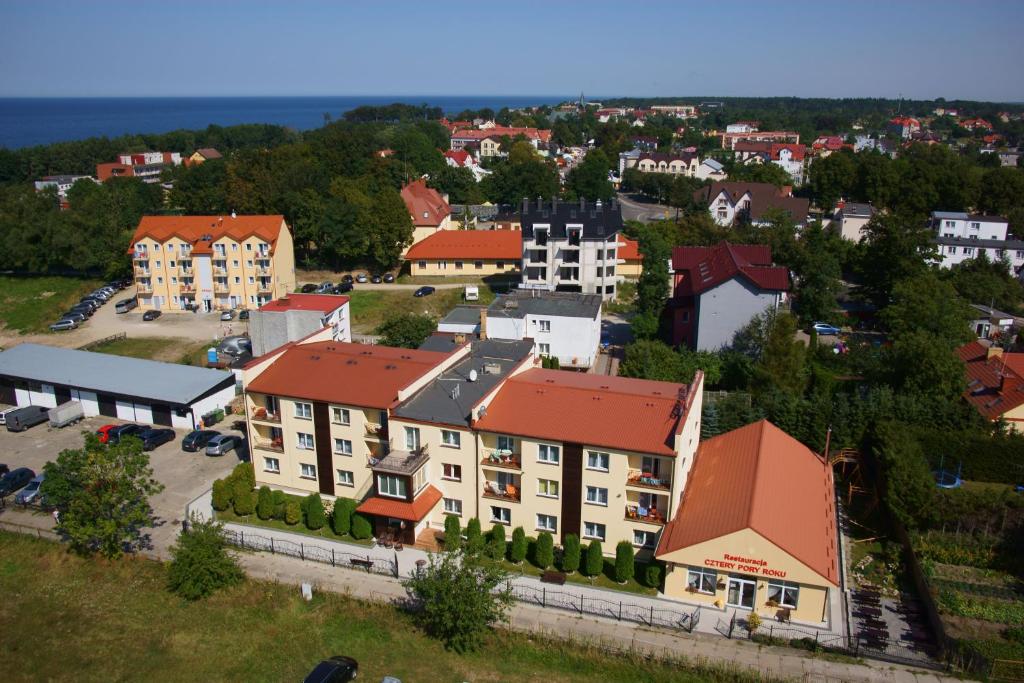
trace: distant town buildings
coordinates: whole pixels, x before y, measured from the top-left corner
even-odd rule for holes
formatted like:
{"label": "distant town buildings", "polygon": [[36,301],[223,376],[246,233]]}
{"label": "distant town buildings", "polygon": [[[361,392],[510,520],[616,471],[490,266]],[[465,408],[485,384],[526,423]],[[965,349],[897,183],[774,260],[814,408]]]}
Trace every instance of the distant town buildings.
{"label": "distant town buildings", "polygon": [[75,183],[80,180],[87,180],[95,182],[95,179],[87,175],[53,175],[46,176],[34,182],[34,186],[37,193],[53,188],[56,192],[59,204],[62,209],[68,208],[68,192]]}
{"label": "distant town buildings", "polygon": [[773,209],[785,213],[798,225],[806,224],[809,208],[809,199],[792,197],[790,189],[780,189],[768,183],[734,182],[716,182],[694,192],[694,201],[706,203],[712,217],[718,225],[727,226],[733,225],[737,221],[747,220],[756,225],[764,225],[767,221],[767,217]]}
{"label": "distant town buildings", "polygon": [[119,155],[118,160],[114,162],[97,164],[96,169],[96,177],[101,183],[113,177],[137,177],[147,183],[156,183],[160,182],[162,172],[167,168],[183,164],[180,153],[174,152],[157,152],[152,151],[139,153],[126,153]]}

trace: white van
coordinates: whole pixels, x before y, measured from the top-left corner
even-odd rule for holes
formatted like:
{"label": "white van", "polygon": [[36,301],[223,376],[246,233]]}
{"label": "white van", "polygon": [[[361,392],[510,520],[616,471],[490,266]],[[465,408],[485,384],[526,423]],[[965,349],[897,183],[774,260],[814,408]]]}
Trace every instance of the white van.
{"label": "white van", "polygon": [[466,301],[475,301],[479,300],[479,290],[478,286],[468,285],[465,288],[464,297]]}

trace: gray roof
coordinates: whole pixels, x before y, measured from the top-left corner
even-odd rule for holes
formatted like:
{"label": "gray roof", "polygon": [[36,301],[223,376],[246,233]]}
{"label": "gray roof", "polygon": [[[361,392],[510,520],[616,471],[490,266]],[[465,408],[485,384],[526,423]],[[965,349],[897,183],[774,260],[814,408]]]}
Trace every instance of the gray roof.
{"label": "gray roof", "polygon": [[715,171],[722,171],[724,168],[723,164],[712,158],[706,158],[702,163],[702,165],[706,165]]}
{"label": "gray roof", "polygon": [[439,324],[458,324],[462,325],[477,324],[480,322],[480,312],[483,306],[476,306],[458,305],[441,320]]}
{"label": "gray roof", "polygon": [[1007,223],[1007,219],[999,216],[993,216],[973,214],[969,214],[965,212],[954,212],[934,211],[931,215],[933,219],[968,220],[979,222]]}
{"label": "gray roof", "polygon": [[843,216],[850,217],[865,217],[869,218],[874,215],[875,210],[870,204],[862,203],[846,202],[840,210]]}
{"label": "gray roof", "polygon": [[0,375],[13,378],[85,389],[97,392],[136,397],[176,405],[186,405],[228,381],[234,382],[233,374],[223,371],[85,351],[74,350],[29,343],[24,343],[0,353]]}
{"label": "gray roof", "polygon": [[[518,341],[487,339],[472,342],[470,354],[450,368],[392,411],[394,415],[411,419],[461,426],[469,426],[471,408],[506,378],[511,371],[532,353],[534,343],[529,340]],[[470,370],[476,370],[476,381],[469,381]],[[485,371],[485,367],[497,370],[497,372]]]}
{"label": "gray roof", "polygon": [[1015,319],[1014,315],[986,305],[972,303],[970,306],[983,314],[987,318],[1010,319]]}
{"label": "gray roof", "polygon": [[565,292],[551,292],[544,290],[512,290],[506,294],[500,295],[488,306],[488,316],[521,319],[528,315],[544,315],[593,319],[598,315],[602,302],[602,295]]}
{"label": "gray roof", "polygon": [[434,332],[421,343],[417,348],[417,350],[449,353],[453,351],[460,345],[455,342],[455,333],[447,332]]}
{"label": "gray roof", "polygon": [[975,239],[959,237],[949,237],[941,236],[934,239],[933,243],[944,246],[958,246],[971,247],[1021,250],[1024,249],[1024,241],[1016,240],[1005,240]]}
{"label": "gray roof", "polygon": [[612,237],[622,229],[623,221],[620,204],[614,199],[606,203],[581,201],[577,202],[563,201],[555,199],[547,200],[538,199],[529,201],[524,198],[520,208],[520,220],[524,239],[534,239],[534,223],[548,225],[550,238],[558,240],[567,238],[568,225],[581,225],[581,239],[603,241]]}

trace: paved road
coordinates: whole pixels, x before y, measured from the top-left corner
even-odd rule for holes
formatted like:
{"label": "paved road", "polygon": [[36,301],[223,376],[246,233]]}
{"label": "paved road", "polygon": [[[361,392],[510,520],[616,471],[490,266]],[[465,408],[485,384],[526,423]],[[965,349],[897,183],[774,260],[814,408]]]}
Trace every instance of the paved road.
{"label": "paved road", "polygon": [[636,220],[642,222],[650,222],[667,218],[673,216],[675,209],[670,207],[654,203],[641,202],[624,193],[619,192],[616,196],[622,205],[623,218],[626,220]]}

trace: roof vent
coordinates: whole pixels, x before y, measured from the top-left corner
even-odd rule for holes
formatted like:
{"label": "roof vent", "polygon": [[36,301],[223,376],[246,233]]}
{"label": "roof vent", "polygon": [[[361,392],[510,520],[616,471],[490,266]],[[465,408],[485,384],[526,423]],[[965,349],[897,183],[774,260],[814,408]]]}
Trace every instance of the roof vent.
{"label": "roof vent", "polygon": [[318,355],[314,355],[310,356],[310,358],[311,360],[316,361],[320,360],[320,356]]}
{"label": "roof vent", "polygon": [[609,385],[602,385],[599,387],[603,390],[608,390],[610,389]]}
{"label": "roof vent", "polygon": [[553,379],[546,379],[545,382],[549,384],[553,384],[555,383]]}
{"label": "roof vent", "polygon": [[355,359],[350,359],[346,361],[347,366],[348,365],[356,365],[358,361]]}
{"label": "roof vent", "polygon": [[384,366],[386,370],[395,370],[397,369],[397,365],[392,364],[388,364]]}

